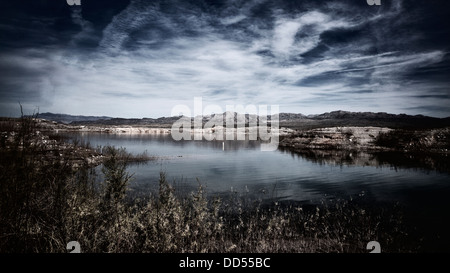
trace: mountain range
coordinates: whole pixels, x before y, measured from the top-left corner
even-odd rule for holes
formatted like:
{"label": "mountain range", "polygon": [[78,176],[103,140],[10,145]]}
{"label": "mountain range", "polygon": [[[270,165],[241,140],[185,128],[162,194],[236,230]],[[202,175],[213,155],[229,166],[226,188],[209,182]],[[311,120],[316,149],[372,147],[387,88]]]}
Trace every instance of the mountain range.
{"label": "mountain range", "polygon": [[[392,114],[381,112],[352,112],[339,110],[315,115],[305,115],[297,113],[279,113],[280,126],[301,129],[307,129],[320,127],[339,126],[373,126],[397,128],[427,128],[450,127],[450,117],[444,118],[439,118],[420,115]],[[117,118],[105,116],[87,116],[49,113],[48,112],[39,114],[39,118],[66,124],[77,125],[137,125],[141,126],[152,125],[171,125],[181,117],[140,118]],[[245,116],[246,124],[251,117],[259,120],[259,116],[246,114]],[[216,116],[214,115],[207,115],[202,117],[204,123]],[[234,120],[237,121],[237,113],[234,113]],[[269,115],[268,120],[272,118]]]}

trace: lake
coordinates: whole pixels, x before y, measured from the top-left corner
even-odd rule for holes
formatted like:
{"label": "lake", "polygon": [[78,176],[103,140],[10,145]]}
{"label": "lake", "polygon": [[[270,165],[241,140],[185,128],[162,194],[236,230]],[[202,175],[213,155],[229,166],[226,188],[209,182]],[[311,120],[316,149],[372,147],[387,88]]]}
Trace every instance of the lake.
{"label": "lake", "polygon": [[195,191],[200,182],[205,187],[209,196],[219,195],[224,197],[234,194],[267,201],[297,202],[314,204],[329,199],[346,199],[357,198],[375,206],[387,204],[398,204],[406,208],[407,216],[405,220],[435,239],[429,240],[431,249],[437,250],[447,249],[450,237],[447,233],[450,228],[448,217],[450,213],[450,174],[446,157],[440,157],[434,162],[420,156],[416,157],[384,153],[377,155],[319,151],[300,154],[281,149],[274,151],[261,151],[259,141],[174,141],[170,135],[147,135],[82,133],[69,136],[89,142],[92,147],[110,145],[121,147],[134,154],[139,154],[145,151],[151,156],[158,158],[145,164],[128,166],[128,172],[134,175],[130,187],[135,196],[143,196],[157,192],[159,175],[162,170],[168,179],[176,185],[177,189],[186,192]]}
{"label": "lake", "polygon": [[286,150],[261,151],[259,141],[174,141],[170,135],[142,135],[85,133],[71,136],[90,143],[92,147],[109,145],[121,147],[134,154],[145,153],[158,159],[145,164],[129,166],[129,172],[135,175],[131,185],[134,190],[156,189],[158,185],[159,173],[164,170],[168,179],[184,187],[195,189],[199,182],[207,188],[208,193],[216,193],[235,192],[253,194],[262,194],[269,198],[281,200],[312,201],[324,198],[340,197],[345,198],[355,195],[366,195],[375,201],[404,200],[410,198],[409,193],[417,191],[436,191],[442,193],[450,190],[450,173],[401,164],[396,165],[379,162],[376,157],[366,160],[359,160],[368,154],[348,154],[354,157],[354,163],[347,161],[317,160],[318,154],[314,160],[309,156],[299,155]]}

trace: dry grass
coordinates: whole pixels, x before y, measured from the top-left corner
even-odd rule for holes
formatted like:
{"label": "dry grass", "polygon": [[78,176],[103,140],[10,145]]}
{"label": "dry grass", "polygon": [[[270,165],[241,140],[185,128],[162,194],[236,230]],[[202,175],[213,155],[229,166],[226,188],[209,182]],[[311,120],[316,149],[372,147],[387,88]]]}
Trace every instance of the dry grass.
{"label": "dry grass", "polygon": [[[399,212],[396,208],[369,209],[351,200],[332,201],[316,206],[277,203],[266,204],[256,200],[245,200],[235,196],[222,200],[216,197],[209,197],[200,183],[197,191],[183,197],[176,194],[176,189],[167,182],[164,172],[160,174],[159,191],[144,200],[128,200],[126,196],[131,175],[126,172],[128,161],[125,150],[106,146],[102,151],[105,155],[101,179],[94,169],[87,166],[74,170],[68,160],[62,161],[41,152],[45,147],[34,145],[31,137],[34,133],[33,123],[26,121],[22,125],[15,142],[9,149],[1,149],[0,180],[0,252],[66,252],[66,244],[70,241],[79,241],[82,252],[149,252],[153,253],[172,252],[214,253],[243,252],[366,252],[365,246],[369,241],[378,240],[384,247],[383,251],[415,251],[414,247],[403,248],[406,237]],[[68,156],[72,151],[68,145],[62,156]]]}
{"label": "dry grass", "polygon": [[386,147],[395,150],[408,152],[433,153],[448,153],[450,150],[450,128],[446,128],[427,130],[410,130],[398,129],[379,134],[375,140],[375,144],[382,147]]}

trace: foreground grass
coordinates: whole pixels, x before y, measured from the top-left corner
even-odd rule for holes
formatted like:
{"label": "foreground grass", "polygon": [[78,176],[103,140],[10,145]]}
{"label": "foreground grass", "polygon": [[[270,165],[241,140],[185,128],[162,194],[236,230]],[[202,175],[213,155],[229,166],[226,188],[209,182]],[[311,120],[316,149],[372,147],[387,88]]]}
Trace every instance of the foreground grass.
{"label": "foreground grass", "polygon": [[[415,251],[415,247],[407,244],[407,235],[402,224],[401,213],[397,208],[387,207],[369,208],[351,200],[330,201],[320,205],[308,205],[276,203],[264,203],[259,200],[247,200],[233,195],[228,198],[208,197],[202,186],[188,195],[179,195],[167,180],[164,173],[160,174],[159,191],[143,199],[126,199],[131,175],[126,172],[128,162],[124,150],[108,147],[101,149],[104,157],[101,177],[88,165],[74,169],[69,160],[63,160],[46,152],[46,147],[36,144],[32,137],[36,134],[31,121],[25,119],[15,138],[15,144],[1,149],[0,172],[0,252],[66,252],[66,244],[70,241],[79,241],[82,252],[148,252],[152,253],[173,252],[221,252],[366,252],[366,243],[375,239],[381,243],[384,252]],[[63,158],[73,153],[72,146],[66,146],[65,150],[60,153]]]}

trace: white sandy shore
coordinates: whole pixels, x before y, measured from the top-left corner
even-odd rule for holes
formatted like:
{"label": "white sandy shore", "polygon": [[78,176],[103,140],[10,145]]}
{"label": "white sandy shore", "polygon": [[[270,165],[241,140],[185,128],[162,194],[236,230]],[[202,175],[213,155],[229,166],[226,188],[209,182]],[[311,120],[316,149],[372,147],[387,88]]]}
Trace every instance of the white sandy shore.
{"label": "white sandy shore", "polygon": [[[167,135],[171,134],[172,128],[152,128],[146,127],[124,126],[110,126],[106,127],[94,126],[72,126],[67,128],[55,129],[61,131],[67,131],[90,132],[96,132],[114,134],[144,134],[163,135]],[[191,133],[195,135],[196,134],[213,134],[218,132],[216,130],[223,129],[224,134],[231,131],[234,134],[242,133],[242,131],[239,131],[235,128],[219,128],[211,129],[192,129]],[[288,128],[279,128],[281,129],[274,130],[273,134],[278,132],[280,136],[289,134],[295,131]],[[250,128],[246,127],[243,134],[249,134],[251,129],[255,129],[257,133],[259,129],[258,127]]]}

